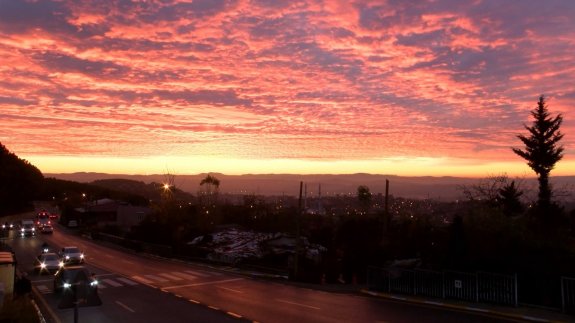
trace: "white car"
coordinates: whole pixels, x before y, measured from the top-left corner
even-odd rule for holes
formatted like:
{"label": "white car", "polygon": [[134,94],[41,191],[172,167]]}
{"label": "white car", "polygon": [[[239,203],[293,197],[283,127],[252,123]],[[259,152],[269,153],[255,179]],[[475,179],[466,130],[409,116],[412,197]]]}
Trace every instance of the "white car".
{"label": "white car", "polygon": [[41,274],[46,273],[55,272],[64,266],[63,262],[57,254],[53,253],[43,253],[37,257],[35,267],[36,272]]}
{"label": "white car", "polygon": [[60,255],[62,259],[65,264],[80,264],[84,262],[84,253],[78,248],[74,246],[69,246],[61,249],[60,254]]}

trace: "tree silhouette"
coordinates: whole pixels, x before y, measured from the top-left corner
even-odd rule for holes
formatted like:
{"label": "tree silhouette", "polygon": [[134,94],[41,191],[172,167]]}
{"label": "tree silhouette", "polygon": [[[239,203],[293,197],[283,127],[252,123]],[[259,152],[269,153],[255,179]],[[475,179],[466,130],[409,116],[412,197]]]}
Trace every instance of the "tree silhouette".
{"label": "tree silhouette", "polygon": [[209,214],[214,212],[216,207],[216,203],[218,198],[220,180],[213,176],[208,174],[205,178],[201,180],[200,185],[200,189],[198,195],[199,202],[202,208],[202,213]]}
{"label": "tree silhouette", "polygon": [[517,148],[512,148],[513,152],[525,159],[528,165],[538,176],[539,187],[538,200],[537,204],[542,209],[547,209],[550,207],[552,194],[549,182],[549,174],[557,162],[562,159],[564,147],[556,145],[564,137],[559,130],[562,122],[561,113],[552,119],[548,110],[543,94],[539,99],[537,106],[530,114],[534,119],[532,126],[524,125],[525,129],[529,131],[529,136],[520,135],[516,136],[525,144],[525,151]]}
{"label": "tree silhouette", "polygon": [[32,201],[40,195],[43,185],[44,178],[40,170],[25,160],[20,158],[9,150],[0,142],[0,215],[21,211],[30,205]]}
{"label": "tree silhouette", "polygon": [[360,185],[357,189],[357,196],[359,201],[363,206],[366,209],[363,211],[367,212],[367,208],[368,209],[372,199],[372,194],[370,191],[369,187],[368,187],[364,185]]}
{"label": "tree silhouette", "polygon": [[499,189],[497,200],[502,209],[503,213],[507,216],[512,216],[521,213],[523,210],[523,206],[520,199],[523,193],[515,183],[515,181],[510,182],[512,183],[506,185]]}

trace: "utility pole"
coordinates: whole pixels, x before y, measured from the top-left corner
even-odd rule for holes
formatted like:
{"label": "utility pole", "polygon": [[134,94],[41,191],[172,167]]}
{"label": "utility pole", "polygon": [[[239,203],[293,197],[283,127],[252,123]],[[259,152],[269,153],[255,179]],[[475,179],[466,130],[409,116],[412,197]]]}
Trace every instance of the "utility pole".
{"label": "utility pole", "polygon": [[300,225],[302,209],[302,199],[303,181],[300,181],[299,199],[297,215],[296,216],[296,246],[294,262],[294,278],[297,279],[298,275],[299,265],[300,243]]}
{"label": "utility pole", "polygon": [[385,198],[385,208],[384,212],[383,235],[385,235],[385,234],[389,228],[390,223],[389,206],[389,180],[386,179]]}

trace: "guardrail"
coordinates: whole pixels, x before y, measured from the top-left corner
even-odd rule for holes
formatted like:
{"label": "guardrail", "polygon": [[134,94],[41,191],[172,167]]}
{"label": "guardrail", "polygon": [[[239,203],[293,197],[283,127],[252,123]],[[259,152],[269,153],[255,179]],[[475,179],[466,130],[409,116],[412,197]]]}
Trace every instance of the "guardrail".
{"label": "guardrail", "polygon": [[482,302],[514,306],[518,306],[517,285],[517,276],[483,272],[470,273],[453,271],[436,271],[417,269],[386,268],[368,267],[368,285],[370,290],[425,296],[439,298],[445,298],[462,300],[474,302]]}

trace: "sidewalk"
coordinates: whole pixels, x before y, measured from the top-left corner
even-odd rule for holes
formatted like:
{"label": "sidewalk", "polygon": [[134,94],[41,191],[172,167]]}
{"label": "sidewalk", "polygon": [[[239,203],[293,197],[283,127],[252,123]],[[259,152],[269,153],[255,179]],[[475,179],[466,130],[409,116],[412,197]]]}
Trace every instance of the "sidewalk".
{"label": "sidewalk", "polygon": [[517,320],[536,322],[575,322],[575,316],[565,314],[545,309],[520,306],[518,307],[510,307],[487,304],[462,302],[461,301],[440,299],[430,299],[414,296],[408,296],[370,291],[366,289],[360,289],[359,291],[364,294],[392,300],[414,303],[429,306],[443,307],[456,310],[472,312],[478,312],[495,316]]}

